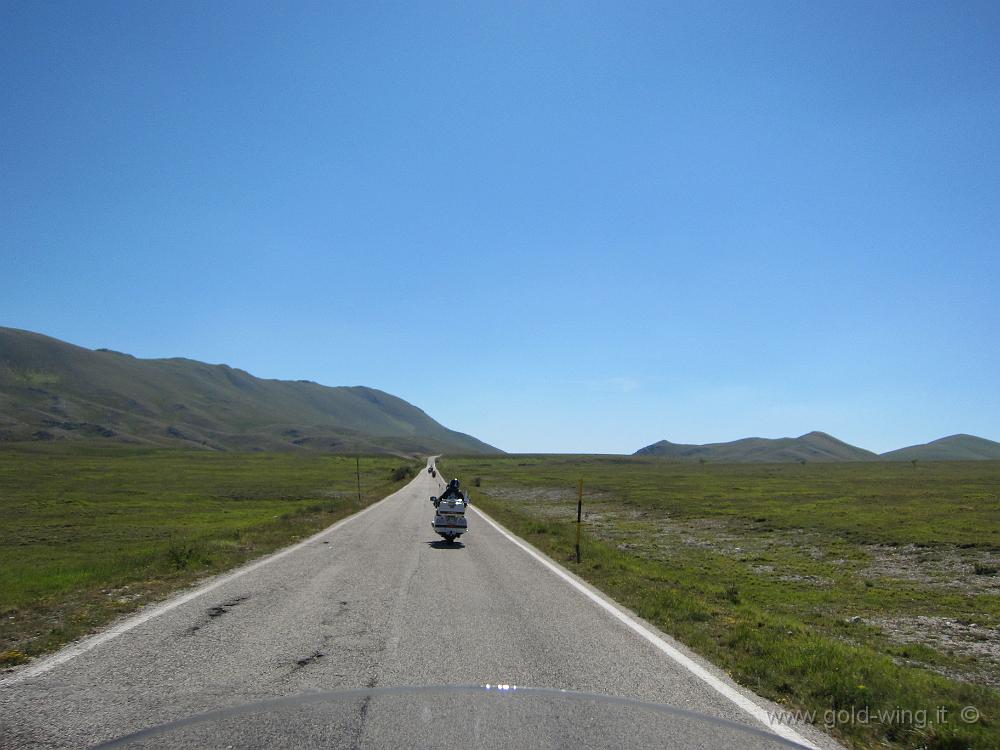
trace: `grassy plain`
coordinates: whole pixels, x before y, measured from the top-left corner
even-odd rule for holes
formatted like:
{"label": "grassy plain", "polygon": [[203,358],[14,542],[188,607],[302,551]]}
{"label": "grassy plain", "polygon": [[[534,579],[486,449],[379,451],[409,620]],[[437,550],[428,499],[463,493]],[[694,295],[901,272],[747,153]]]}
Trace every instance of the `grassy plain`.
{"label": "grassy plain", "polygon": [[[789,464],[701,464],[626,457],[512,456],[443,459],[442,471],[477,487],[475,504],[628,607],[728,671],[740,683],[789,708],[815,712],[812,721],[856,748],[1000,748],[1000,462]],[[585,483],[582,563],[574,561],[577,480]],[[961,710],[970,705],[980,714],[976,722],[961,721]]]}
{"label": "grassy plain", "polygon": [[197,580],[235,566],[300,539],[376,501],[406,482],[423,465],[385,456],[360,458],[362,497],[358,500],[355,457],[288,454],[247,454],[192,451],[40,446],[0,450],[0,667],[13,665],[55,648],[121,615]]}

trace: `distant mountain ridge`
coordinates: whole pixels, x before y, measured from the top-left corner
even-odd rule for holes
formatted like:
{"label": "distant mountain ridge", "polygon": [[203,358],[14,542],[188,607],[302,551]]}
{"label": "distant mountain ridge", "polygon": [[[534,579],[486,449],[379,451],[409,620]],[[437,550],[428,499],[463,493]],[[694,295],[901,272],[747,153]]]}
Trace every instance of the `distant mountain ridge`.
{"label": "distant mountain ridge", "polygon": [[260,379],[243,370],[181,358],[143,359],[106,349],[91,350],[32,332],[0,327],[0,442],[54,440],[101,441],[170,446],[182,445],[222,450],[310,450],[327,452],[420,454],[433,453],[501,453],[497,449],[473,437],[445,428],[417,407],[393,395],[368,387],[326,387],[313,382]]}
{"label": "distant mountain ridge", "polygon": [[848,444],[822,432],[814,431],[795,438],[782,438],[774,439],[754,437],[727,442],[700,445],[694,444],[677,444],[664,440],[636,451],[635,455],[670,457],[680,459],[700,459],[724,462],[785,462],[812,461],[863,461],[877,458],[877,454]]}
{"label": "distant mountain ridge", "polygon": [[881,458],[888,460],[899,460],[903,461],[920,460],[934,461],[938,460],[1000,460],[1000,443],[967,434],[956,434],[923,444],[910,446],[881,454]]}
{"label": "distant mountain ridge", "polygon": [[633,455],[738,463],[751,462],[822,462],[886,460],[890,461],[933,460],[983,460],[1000,459],[1000,443],[969,435],[954,435],[927,443],[878,454],[843,442],[823,432],[814,431],[795,438],[747,438],[728,442],[704,444],[677,444],[663,440],[636,451]]}

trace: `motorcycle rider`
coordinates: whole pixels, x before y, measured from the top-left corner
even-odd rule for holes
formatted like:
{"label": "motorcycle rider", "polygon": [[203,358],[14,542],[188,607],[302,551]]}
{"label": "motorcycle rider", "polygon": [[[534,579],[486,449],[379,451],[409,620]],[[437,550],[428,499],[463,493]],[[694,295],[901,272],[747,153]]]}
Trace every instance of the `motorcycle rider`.
{"label": "motorcycle rider", "polygon": [[461,491],[460,487],[460,483],[457,478],[453,478],[449,483],[445,491],[440,497],[441,500],[453,499],[458,499],[460,498],[464,500],[464,492]]}
{"label": "motorcycle rider", "polygon": [[436,509],[441,502],[450,499],[461,499],[467,506],[471,504],[468,495],[460,489],[460,483],[457,478],[453,478],[449,483],[445,490],[440,497],[432,498]]}

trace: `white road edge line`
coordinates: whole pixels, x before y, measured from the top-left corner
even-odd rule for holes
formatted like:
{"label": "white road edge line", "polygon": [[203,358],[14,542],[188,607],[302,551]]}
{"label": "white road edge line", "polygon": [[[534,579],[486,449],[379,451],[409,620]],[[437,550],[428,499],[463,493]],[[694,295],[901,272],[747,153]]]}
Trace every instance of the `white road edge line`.
{"label": "white road edge line", "polygon": [[217,578],[202,586],[145,610],[97,634],[70,645],[52,655],[26,667],[10,676],[0,679],[0,687],[7,687],[43,674],[149,621],[263,566],[290,554],[337,530],[393,497],[410,485],[406,485],[397,491],[303,540]]}
{"label": "white road edge line", "polygon": [[551,560],[537,553],[478,508],[469,506],[474,511],[506,538],[612,615],[707,685],[739,707],[771,731],[786,739],[813,750],[821,749],[787,725],[780,722],[772,723],[772,717],[765,709],[713,674],[661,638],[617,607],[593,592]]}

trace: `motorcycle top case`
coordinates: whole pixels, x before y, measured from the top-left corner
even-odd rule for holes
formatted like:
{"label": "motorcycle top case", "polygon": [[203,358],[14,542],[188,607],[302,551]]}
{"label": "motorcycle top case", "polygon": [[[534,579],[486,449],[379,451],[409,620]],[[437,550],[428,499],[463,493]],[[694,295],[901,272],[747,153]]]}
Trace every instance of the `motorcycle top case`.
{"label": "motorcycle top case", "polygon": [[466,504],[462,498],[453,498],[440,500],[437,509],[437,514],[459,514],[464,516],[466,507]]}

